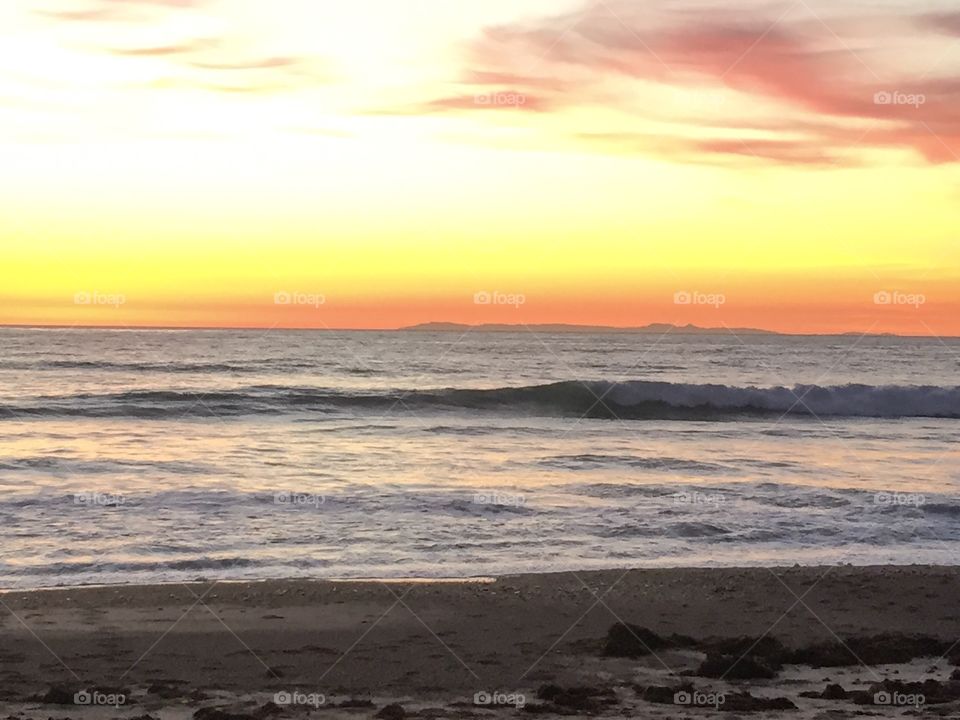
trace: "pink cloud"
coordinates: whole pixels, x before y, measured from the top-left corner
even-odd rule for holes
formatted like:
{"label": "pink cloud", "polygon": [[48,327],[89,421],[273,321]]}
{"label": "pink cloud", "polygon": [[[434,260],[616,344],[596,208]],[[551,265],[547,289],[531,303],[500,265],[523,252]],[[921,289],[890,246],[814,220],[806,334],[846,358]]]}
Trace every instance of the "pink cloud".
{"label": "pink cloud", "polygon": [[[885,77],[889,48],[905,41],[915,45],[960,30],[960,13],[845,17],[825,22],[810,12],[785,3],[760,14],[755,7],[691,10],[662,2],[641,4],[612,0],[570,14],[488,29],[467,48],[467,66],[461,77],[464,96],[502,86],[536,97],[541,111],[602,104],[630,113],[639,113],[630,86],[631,80],[658,83],[684,91],[702,87],[733,90],[766,102],[784,105],[784,138],[750,140],[751,117],[738,118],[745,131],[742,141],[710,138],[710,120],[703,119],[704,139],[692,144],[678,139],[670,148],[704,156],[750,154],[781,163],[821,164],[842,156],[851,145],[913,149],[930,163],[957,162],[960,144],[960,74],[936,77],[904,70]],[[442,99],[425,104],[426,111],[452,108],[468,113],[477,107]],[[796,130],[815,131],[807,140],[797,141],[786,134]],[[619,97],[608,90],[612,82],[622,89]],[[910,57],[902,57],[898,65],[908,68]]]}
{"label": "pink cloud", "polygon": [[203,69],[216,70],[254,70],[280,68],[286,68],[299,64],[302,59],[293,57],[266,57],[226,62],[196,62],[190,63],[195,67]]}
{"label": "pink cloud", "polygon": [[935,13],[925,16],[925,23],[928,29],[944,34],[956,36],[960,37],[960,12],[950,12],[948,13]]}
{"label": "pink cloud", "polygon": [[211,41],[188,41],[169,45],[128,48],[119,48],[111,50],[112,54],[131,57],[159,57],[172,56],[192,53],[206,49],[215,44]]}

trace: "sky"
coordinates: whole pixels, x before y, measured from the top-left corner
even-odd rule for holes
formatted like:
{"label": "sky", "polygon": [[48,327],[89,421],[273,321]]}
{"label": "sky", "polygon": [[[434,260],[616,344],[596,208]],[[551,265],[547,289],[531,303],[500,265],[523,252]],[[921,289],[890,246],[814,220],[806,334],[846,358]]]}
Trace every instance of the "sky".
{"label": "sky", "polygon": [[0,323],[117,326],[386,328],[431,321],[514,323],[560,322],[629,326],[657,322],[771,329],[796,333],[889,332],[915,335],[960,336],[960,12],[954,2],[911,0],[700,0],[357,0],[347,3],[318,0],[20,0],[0,4]]}

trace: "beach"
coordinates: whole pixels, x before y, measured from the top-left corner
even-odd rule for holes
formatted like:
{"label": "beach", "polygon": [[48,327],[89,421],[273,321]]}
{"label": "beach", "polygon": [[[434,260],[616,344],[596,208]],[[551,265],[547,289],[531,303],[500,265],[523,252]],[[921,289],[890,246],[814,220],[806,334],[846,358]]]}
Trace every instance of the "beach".
{"label": "beach", "polygon": [[[531,712],[547,716],[700,717],[714,713],[760,712],[763,717],[854,717],[866,711],[960,713],[950,676],[958,660],[960,568],[929,566],[646,569],[535,574],[452,582],[280,580],[66,588],[7,592],[1,596],[0,713],[14,717],[226,718],[321,715],[325,717],[483,717]],[[885,681],[919,682],[933,679],[921,703],[914,685],[881,685]],[[848,696],[811,697],[837,683]],[[767,707],[746,707],[752,701],[769,702]]]}
{"label": "beach", "polygon": [[6,329],[0,443],[0,718],[75,720],[264,720],[269,717],[653,717],[817,717],[960,713],[960,680],[955,679],[960,633],[956,462],[960,392],[955,386],[957,341],[696,334],[661,338],[623,333],[435,332],[51,331]]}

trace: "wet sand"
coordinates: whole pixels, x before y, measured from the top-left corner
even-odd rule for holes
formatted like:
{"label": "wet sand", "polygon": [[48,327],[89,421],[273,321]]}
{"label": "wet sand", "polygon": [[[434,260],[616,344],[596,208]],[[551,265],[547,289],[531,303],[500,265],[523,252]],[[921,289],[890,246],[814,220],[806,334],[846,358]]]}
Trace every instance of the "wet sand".
{"label": "wet sand", "polygon": [[[851,698],[813,698],[830,684],[876,696],[881,680],[935,680],[947,689],[957,661],[960,636],[960,567],[853,567],[808,568],[663,569],[508,576],[487,583],[279,581],[55,589],[0,594],[0,714],[36,718],[143,717],[209,720],[316,715],[326,717],[489,717],[534,712],[547,716],[705,717],[720,709],[725,717],[737,717],[738,694],[786,699],[797,709],[764,710],[753,717],[854,717],[877,710]],[[924,712],[960,717],[960,701],[928,684]],[[918,708],[916,686],[903,686],[897,706],[878,708],[885,714],[907,713]],[[612,625],[622,622],[635,626],[620,633],[628,646],[622,653],[607,640]],[[777,657],[761,656],[771,638],[779,642]],[[923,636],[915,651],[906,650],[909,636]],[[674,698],[689,689],[694,707]],[[880,651],[868,638],[886,636]],[[742,646],[722,641],[748,637]]]}

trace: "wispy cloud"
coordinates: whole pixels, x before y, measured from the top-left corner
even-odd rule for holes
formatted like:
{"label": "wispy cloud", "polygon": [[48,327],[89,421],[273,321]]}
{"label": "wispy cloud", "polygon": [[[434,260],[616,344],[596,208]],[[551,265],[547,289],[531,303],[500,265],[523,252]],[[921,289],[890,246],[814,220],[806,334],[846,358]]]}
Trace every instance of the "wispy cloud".
{"label": "wispy cloud", "polygon": [[761,164],[772,162],[788,165],[816,167],[855,167],[861,165],[860,161],[849,152],[839,147],[826,145],[817,138],[809,137],[771,140],[759,138],[721,138],[699,139],[674,135],[628,132],[624,133],[581,133],[576,137],[601,151],[619,154],[628,153],[661,157],[681,162],[692,162],[718,165]]}
{"label": "wispy cloud", "polygon": [[228,54],[224,51],[202,59],[191,59],[186,64],[198,85],[214,91],[226,93],[273,93],[295,91],[331,85],[336,79],[327,61],[322,58],[303,56],[283,56],[271,55],[261,56]]}
{"label": "wispy cloud", "polygon": [[183,9],[196,8],[206,4],[210,0],[72,0],[68,2],[62,2],[60,5],[37,10],[38,14],[64,21],[74,21],[81,22],[126,20],[131,18],[131,12],[144,9]]}
{"label": "wispy cloud", "polygon": [[189,54],[211,48],[215,43],[211,40],[194,40],[166,45],[125,48],[115,48],[108,51],[115,55],[131,57],[163,57]]}
{"label": "wispy cloud", "polygon": [[[149,86],[156,89],[182,89],[203,90],[228,94],[269,94],[295,91],[327,86],[335,82],[335,76],[322,58],[265,56],[231,60],[230,54],[223,50],[205,51],[199,54],[210,59],[198,59],[198,54],[186,49],[182,52],[173,52],[174,46],[170,46],[170,53],[152,52],[150,48],[128,54],[138,55],[175,56],[177,72],[149,82]],[[153,48],[161,51],[169,48]]]}
{"label": "wispy cloud", "polygon": [[39,15],[62,21],[76,21],[80,22],[99,21],[118,19],[118,14],[115,8],[107,6],[78,10],[64,9],[38,10],[35,12]]}
{"label": "wispy cloud", "polygon": [[304,59],[295,57],[266,57],[224,62],[211,62],[197,61],[190,64],[197,68],[211,70],[255,70],[279,68],[287,68],[301,64]]}
{"label": "wispy cloud", "polygon": [[[93,53],[104,53],[133,62],[144,60],[166,61],[165,65],[153,63],[144,71],[145,81],[125,84],[126,88],[189,89],[231,94],[277,93],[330,84],[333,76],[326,59],[306,54],[300,55],[271,51],[264,44],[226,31],[214,37],[177,37],[194,26],[188,21],[165,22],[170,14],[210,9],[214,0],[63,0],[59,7],[45,8],[41,13],[55,18],[82,21],[107,21],[103,28],[97,28],[99,46],[84,43]],[[125,25],[113,24],[113,20],[136,24],[138,32],[133,32]],[[157,69],[168,71],[157,78]],[[199,23],[197,27],[209,27],[211,23]]]}
{"label": "wispy cloud", "polygon": [[[466,66],[460,78],[463,95],[436,98],[423,104],[423,112],[451,111],[474,112],[487,109],[467,101],[471,94],[506,91],[536,99],[528,109],[562,112],[566,108],[595,106],[658,121],[680,119],[664,117],[666,110],[637,103],[637,85],[653,92],[664,88],[696,95],[704,90],[738,94],[736,109],[700,118],[703,136],[692,142],[679,135],[671,142],[652,145],[689,158],[730,155],[794,164],[825,164],[844,155],[849,146],[913,149],[929,163],[957,162],[960,151],[960,71],[935,75],[909,55],[909,49],[960,31],[959,13],[822,17],[807,6],[785,2],[749,7],[697,7],[664,1],[640,4],[621,0],[610,0],[570,13],[488,28],[466,50]],[[759,108],[779,107],[807,135],[801,140],[788,136],[763,138],[751,133],[750,103]],[[712,135],[712,122],[739,120],[744,130],[742,138]],[[627,134],[624,149],[635,148],[638,137]],[[811,136],[810,116],[818,118]],[[603,142],[615,142],[615,132]]]}

